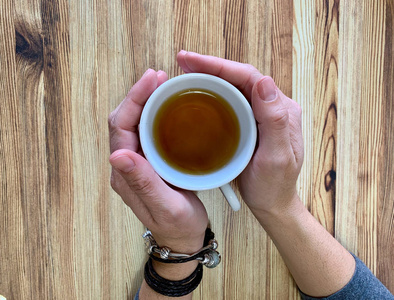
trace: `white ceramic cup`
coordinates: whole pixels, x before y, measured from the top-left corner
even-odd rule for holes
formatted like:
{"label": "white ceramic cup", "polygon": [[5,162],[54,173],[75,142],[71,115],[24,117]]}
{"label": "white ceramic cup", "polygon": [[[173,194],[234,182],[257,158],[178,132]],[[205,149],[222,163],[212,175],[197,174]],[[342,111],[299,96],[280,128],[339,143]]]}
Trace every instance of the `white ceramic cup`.
{"label": "white ceramic cup", "polygon": [[[198,73],[191,73],[175,77],[167,81],[158,87],[152,94],[146,103],[141,116],[139,130],[141,146],[145,156],[157,173],[167,182],[177,187],[188,190],[199,191],[219,188],[234,211],[239,210],[241,205],[237,197],[229,183],[239,175],[245,168],[248,164],[253,154],[255,147],[257,135],[256,122],[250,105],[241,92],[231,84],[221,78],[210,75]],[[162,104],[171,96],[176,93],[188,89],[202,89],[212,91],[221,96],[230,104],[237,116],[240,126],[240,140],[236,151],[229,163],[214,172],[201,175],[187,174],[172,167],[160,156],[155,146],[153,135],[153,122],[158,111]]]}

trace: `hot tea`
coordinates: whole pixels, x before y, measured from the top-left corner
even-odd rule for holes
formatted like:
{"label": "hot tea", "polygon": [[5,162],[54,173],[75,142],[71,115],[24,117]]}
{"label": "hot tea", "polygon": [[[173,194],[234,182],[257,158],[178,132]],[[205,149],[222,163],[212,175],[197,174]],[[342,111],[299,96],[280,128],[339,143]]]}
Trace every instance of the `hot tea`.
{"label": "hot tea", "polygon": [[182,172],[192,174],[206,174],[219,169],[228,163],[236,152],[240,138],[240,126],[236,115],[233,109],[222,97],[217,94],[207,90],[198,89],[190,89],[176,93],[169,97],[162,105],[159,109],[155,118],[153,126],[153,138],[157,149],[160,154],[167,163]]}

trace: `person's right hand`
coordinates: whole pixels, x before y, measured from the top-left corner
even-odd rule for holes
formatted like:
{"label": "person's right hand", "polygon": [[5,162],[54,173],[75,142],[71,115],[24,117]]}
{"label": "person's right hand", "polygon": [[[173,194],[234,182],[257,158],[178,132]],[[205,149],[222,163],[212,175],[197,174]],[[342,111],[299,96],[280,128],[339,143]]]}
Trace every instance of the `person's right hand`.
{"label": "person's right hand", "polygon": [[204,56],[193,53],[179,52],[177,61],[186,72],[198,72],[207,73],[221,77],[236,86],[251,102],[255,118],[258,125],[258,142],[256,151],[250,163],[238,179],[242,197],[275,244],[300,290],[313,297],[325,297],[338,291],[348,283],[354,274],[355,266],[355,261],[352,255],[316,220],[299,200],[296,190],[296,183],[303,161],[303,143],[301,125],[301,109],[297,103],[284,95],[275,85],[272,78],[263,75],[252,66],[234,62],[210,56]]}
{"label": "person's right hand", "polygon": [[303,142],[301,124],[301,108],[297,103],[283,94],[276,86],[271,77],[263,75],[253,66],[210,56],[206,56],[191,52],[182,51],[178,53],[177,60],[182,69],[187,73],[193,72],[206,73],[220,77],[237,87],[251,103],[254,114],[258,127],[258,143],[256,151],[251,161],[239,178],[239,185],[242,197],[253,213],[264,212],[281,211],[294,201],[298,201],[296,190],[296,183],[303,161]]}

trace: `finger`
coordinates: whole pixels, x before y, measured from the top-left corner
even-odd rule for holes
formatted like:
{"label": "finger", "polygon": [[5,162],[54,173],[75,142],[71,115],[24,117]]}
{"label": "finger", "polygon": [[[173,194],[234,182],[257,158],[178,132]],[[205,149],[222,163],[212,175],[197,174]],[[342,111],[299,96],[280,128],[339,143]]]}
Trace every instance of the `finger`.
{"label": "finger", "polygon": [[259,146],[263,152],[268,157],[273,157],[284,151],[288,153],[291,148],[290,140],[289,117],[289,112],[287,103],[286,103],[271,77],[264,77],[253,86],[252,104],[253,110],[259,129]]}
{"label": "finger", "polygon": [[141,200],[144,205],[142,205],[137,201],[129,205],[139,219],[145,224],[149,222],[147,218],[152,218],[151,213],[147,213],[147,209],[151,212],[156,210],[166,204],[164,199],[171,199],[176,198],[175,193],[157,174],[146,160],[141,156],[134,152],[124,149],[114,152],[110,157],[110,163],[122,176],[130,188]]}
{"label": "finger", "polygon": [[158,80],[157,87],[164,83],[164,82],[168,80],[168,76],[165,71],[159,70],[157,73],[157,78]]}
{"label": "finger", "polygon": [[141,78],[131,89],[128,93],[126,97],[119,106],[115,118],[115,123],[122,129],[131,131],[135,130],[136,126],[138,125],[143,108],[145,104],[149,97],[158,86],[158,81],[157,74],[153,69],[148,69]]}
{"label": "finger", "polygon": [[[157,88],[159,80],[158,75],[154,70],[148,69],[138,82],[134,85],[120,105],[109,115],[110,147],[111,153],[119,149],[128,149],[137,152],[139,143],[137,133],[137,128],[144,105],[147,100],[153,91]],[[166,74],[163,72],[165,74],[160,74],[161,82],[166,78]]]}
{"label": "finger", "polygon": [[[130,189],[128,184],[117,169],[112,168],[111,179],[111,185],[114,190],[120,195],[125,204],[131,208],[134,212],[137,211],[139,215],[145,216],[149,216],[150,214],[148,209],[141,199],[134,193]],[[142,221],[144,224],[148,224],[149,220],[148,217]]]}
{"label": "finger", "polygon": [[252,88],[257,81],[263,76],[256,68],[251,65],[228,60],[212,56],[202,55],[192,52],[188,52],[181,50],[177,56],[178,63],[186,73],[194,72],[201,73],[205,73],[220,77],[234,85],[250,100]]}

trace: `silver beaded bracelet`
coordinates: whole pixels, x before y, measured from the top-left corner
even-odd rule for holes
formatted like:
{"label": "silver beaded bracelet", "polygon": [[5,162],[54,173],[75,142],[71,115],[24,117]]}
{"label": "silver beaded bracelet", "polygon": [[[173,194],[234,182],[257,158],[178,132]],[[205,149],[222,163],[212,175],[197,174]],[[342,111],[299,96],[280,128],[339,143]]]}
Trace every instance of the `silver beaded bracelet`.
{"label": "silver beaded bracelet", "polygon": [[[216,250],[218,246],[217,242],[214,238],[210,238],[207,245],[203,245],[205,246],[193,254],[185,254],[172,252],[170,248],[165,246],[163,247],[159,247],[156,242],[150,230],[148,228],[142,237],[144,238],[145,244],[148,250],[148,253],[152,259],[165,263],[182,263],[194,260],[198,260],[201,264],[209,268],[213,268],[217,266],[221,261],[221,257],[220,253]],[[210,235],[215,236],[209,228],[208,228],[206,232],[206,237]]]}

